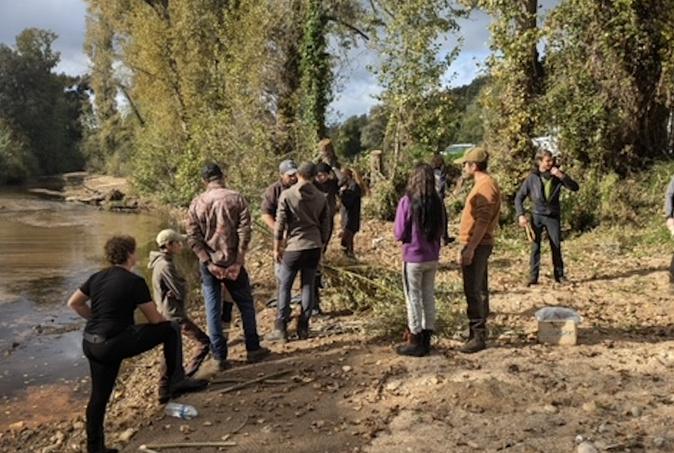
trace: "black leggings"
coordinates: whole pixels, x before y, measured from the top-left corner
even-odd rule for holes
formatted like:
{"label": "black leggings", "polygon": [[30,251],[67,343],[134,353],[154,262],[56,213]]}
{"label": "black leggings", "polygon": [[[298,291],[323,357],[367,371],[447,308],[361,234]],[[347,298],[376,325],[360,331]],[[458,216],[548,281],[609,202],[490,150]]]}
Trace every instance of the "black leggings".
{"label": "black leggings", "polygon": [[177,365],[177,349],[180,345],[177,330],[170,322],[164,322],[157,324],[148,324],[131,326],[118,335],[100,343],[93,343],[83,340],[83,351],[89,361],[91,373],[91,393],[86,412],[87,450],[90,453],[104,452],[104,421],[106,406],[112,391],[123,359],[138,355],[163,343],[163,349],[167,376],[173,376]]}

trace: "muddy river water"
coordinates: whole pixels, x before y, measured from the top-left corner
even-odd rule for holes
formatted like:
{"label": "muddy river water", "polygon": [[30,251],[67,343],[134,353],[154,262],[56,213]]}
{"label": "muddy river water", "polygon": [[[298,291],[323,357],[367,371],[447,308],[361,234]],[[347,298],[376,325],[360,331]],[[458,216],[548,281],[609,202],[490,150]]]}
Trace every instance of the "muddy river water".
{"label": "muddy river water", "polygon": [[58,394],[66,407],[69,400],[81,410],[81,400],[88,390],[88,364],[81,351],[81,332],[84,322],[65,306],[68,297],[90,274],[104,266],[102,250],[105,240],[114,234],[125,233],[135,237],[141,250],[148,249],[161,223],[155,216],[148,214],[127,214],[107,212],[90,207],[40,199],[24,193],[0,191],[0,413],[6,422],[34,417],[44,411],[45,395]]}

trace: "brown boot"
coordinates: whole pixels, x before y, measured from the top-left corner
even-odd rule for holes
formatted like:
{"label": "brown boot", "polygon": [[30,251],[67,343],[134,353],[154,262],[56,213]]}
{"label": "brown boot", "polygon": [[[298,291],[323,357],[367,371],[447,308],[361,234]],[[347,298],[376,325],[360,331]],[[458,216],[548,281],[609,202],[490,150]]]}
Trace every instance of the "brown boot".
{"label": "brown boot", "polygon": [[407,343],[398,347],[396,352],[400,355],[410,356],[417,357],[421,357],[425,355],[425,350],[423,344],[423,337],[421,333],[417,334],[410,333],[409,338]]}

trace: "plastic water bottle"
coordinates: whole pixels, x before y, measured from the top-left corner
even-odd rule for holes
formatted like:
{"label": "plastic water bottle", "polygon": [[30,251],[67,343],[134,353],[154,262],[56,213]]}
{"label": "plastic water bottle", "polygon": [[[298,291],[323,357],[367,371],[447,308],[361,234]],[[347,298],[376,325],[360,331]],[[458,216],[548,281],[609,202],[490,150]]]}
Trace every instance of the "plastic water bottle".
{"label": "plastic water bottle", "polygon": [[196,408],[190,405],[178,403],[170,402],[165,407],[165,413],[170,416],[186,420],[192,419],[198,415]]}

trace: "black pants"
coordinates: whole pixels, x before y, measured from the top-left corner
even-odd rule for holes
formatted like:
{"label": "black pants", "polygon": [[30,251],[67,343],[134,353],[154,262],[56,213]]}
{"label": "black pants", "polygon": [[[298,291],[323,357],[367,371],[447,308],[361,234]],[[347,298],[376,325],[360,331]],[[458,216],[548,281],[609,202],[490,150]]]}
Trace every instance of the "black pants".
{"label": "black pants", "polygon": [[488,260],[493,248],[491,245],[480,245],[476,248],[472,262],[469,266],[462,266],[462,271],[464,291],[467,302],[467,316],[469,321],[470,337],[479,336],[486,339],[486,324],[489,313],[488,267]]}
{"label": "black pants", "polygon": [[89,361],[91,374],[91,393],[86,412],[87,449],[88,453],[96,453],[104,451],[104,421],[106,406],[112,391],[123,359],[138,355],[153,348],[159,344],[163,344],[163,350],[166,367],[166,376],[173,376],[176,371],[179,344],[179,334],[175,325],[169,322],[132,326],[116,336],[98,344],[83,340],[83,351]]}
{"label": "black pants", "polygon": [[312,309],[314,308],[315,286],[316,282],[315,277],[321,254],[321,248],[296,251],[287,251],[284,253],[279,272],[279,284],[277,321],[285,324],[289,323],[291,310],[290,309],[291,291],[294,280],[298,272],[301,272],[302,295],[302,320],[306,322],[310,319]]}
{"label": "black pants", "polygon": [[564,268],[561,249],[561,223],[559,217],[552,217],[533,214],[533,220],[532,227],[534,234],[534,241],[531,248],[530,267],[530,276],[531,280],[538,280],[540,269],[541,243],[543,228],[547,231],[549,241],[552,254],[553,267],[555,280],[558,280],[564,276]]}

